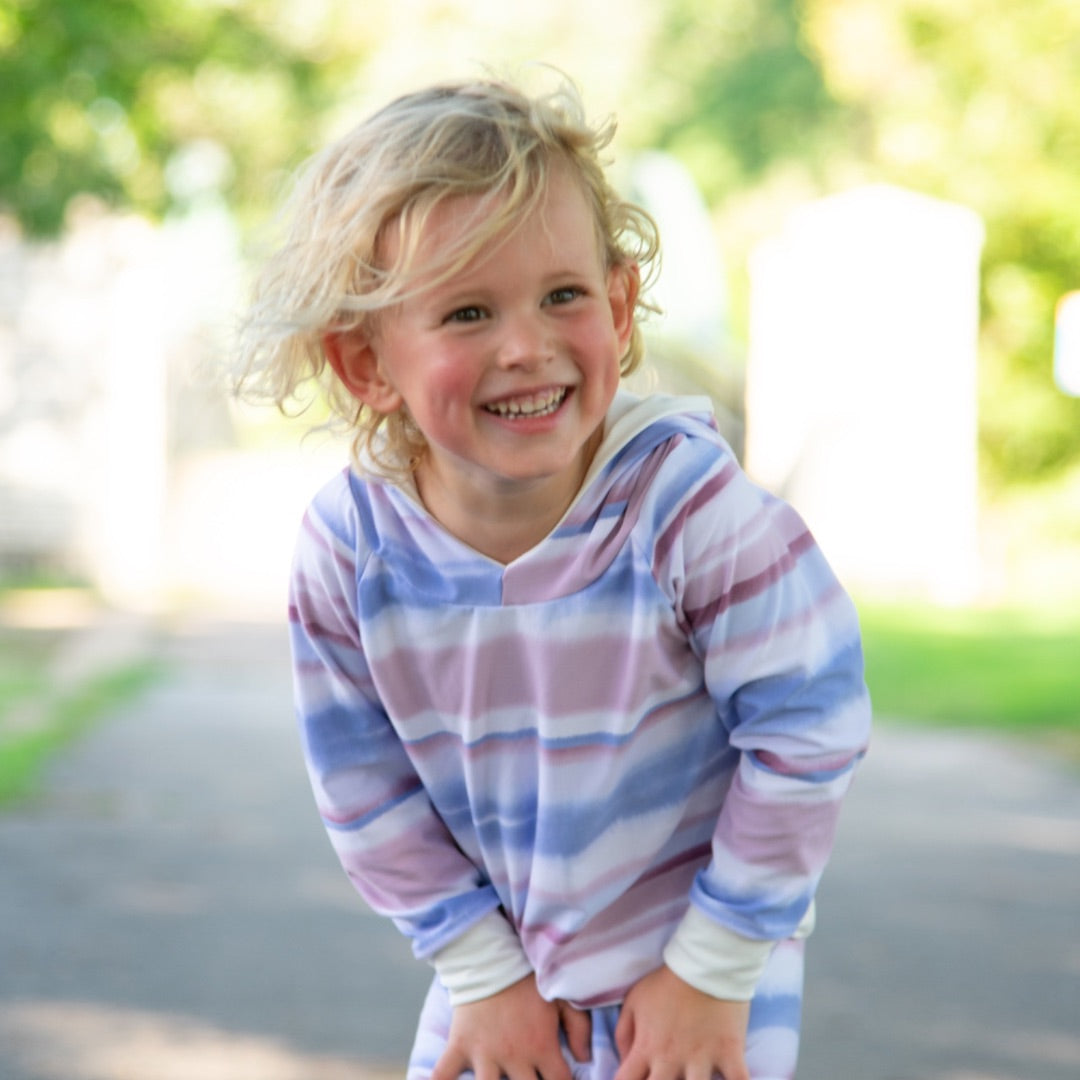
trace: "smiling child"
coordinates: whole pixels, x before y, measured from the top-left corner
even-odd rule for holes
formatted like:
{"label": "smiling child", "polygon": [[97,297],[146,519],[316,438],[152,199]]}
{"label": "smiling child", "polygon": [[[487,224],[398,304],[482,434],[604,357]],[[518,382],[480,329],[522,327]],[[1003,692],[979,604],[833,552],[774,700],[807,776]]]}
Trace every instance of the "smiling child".
{"label": "smiling child", "polygon": [[280,404],[313,378],[355,434],[354,461],[315,496],[297,538],[290,608],[297,708],[315,799],[341,864],[368,905],[394,922],[435,970],[408,1070],[409,1079],[767,1080],[795,1075],[805,945],[842,798],[868,739],[869,711],[855,611],[798,514],[746,479],[703,398],[633,397],[619,383],[641,360],[642,282],[658,250],[652,221],[611,189],[598,160],[612,129],[589,127],[571,86],[537,98],[495,81],[433,87],[395,100],[330,147],[311,164],[291,200],[291,230],[259,280],[247,327],[245,362]]}

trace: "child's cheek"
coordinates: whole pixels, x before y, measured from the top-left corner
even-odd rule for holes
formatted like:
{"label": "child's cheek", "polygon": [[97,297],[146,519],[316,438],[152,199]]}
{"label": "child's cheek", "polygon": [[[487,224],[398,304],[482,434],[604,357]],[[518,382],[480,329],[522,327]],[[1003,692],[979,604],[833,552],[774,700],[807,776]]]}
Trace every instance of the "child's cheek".
{"label": "child's cheek", "polygon": [[469,401],[478,390],[479,380],[478,366],[472,353],[468,349],[457,348],[446,350],[436,363],[432,364],[425,373],[425,378],[431,392],[436,392],[460,402]]}

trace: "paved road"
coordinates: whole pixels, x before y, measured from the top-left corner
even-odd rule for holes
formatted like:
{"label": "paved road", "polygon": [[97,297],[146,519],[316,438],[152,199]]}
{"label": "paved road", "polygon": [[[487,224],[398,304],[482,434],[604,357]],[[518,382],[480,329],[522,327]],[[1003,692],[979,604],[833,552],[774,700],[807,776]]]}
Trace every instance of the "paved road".
{"label": "paved road", "polygon": [[[209,623],[183,627],[162,640],[170,676],[56,761],[42,799],[0,816],[0,1079],[11,1080],[371,1080],[399,1076],[427,975],[392,928],[366,912],[338,869],[310,802],[291,719],[286,645],[280,628]],[[838,851],[822,892],[820,924],[813,943],[801,1080],[1075,1080],[1080,1074],[1080,779],[1039,760],[975,738],[915,736],[882,729],[845,812]]]}

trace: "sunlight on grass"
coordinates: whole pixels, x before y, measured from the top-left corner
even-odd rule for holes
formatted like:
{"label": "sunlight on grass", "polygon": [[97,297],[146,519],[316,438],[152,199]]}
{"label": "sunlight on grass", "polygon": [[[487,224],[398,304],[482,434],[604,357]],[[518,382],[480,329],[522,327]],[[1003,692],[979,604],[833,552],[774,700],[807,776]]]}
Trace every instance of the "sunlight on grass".
{"label": "sunlight on grass", "polygon": [[96,676],[59,699],[47,705],[26,729],[4,725],[11,703],[23,699],[23,690],[39,687],[33,678],[12,697],[0,697],[0,706],[8,706],[0,712],[0,808],[32,794],[42,770],[52,755],[105,714],[129,701],[153,682],[160,674],[160,665],[152,661],[135,663]]}
{"label": "sunlight on grass", "polygon": [[1080,617],[1074,612],[1022,610],[953,610],[922,606],[885,606],[869,603],[860,605],[868,679],[877,715],[915,721],[927,721],[949,726],[973,726],[1015,732],[1027,730],[1080,732]]}

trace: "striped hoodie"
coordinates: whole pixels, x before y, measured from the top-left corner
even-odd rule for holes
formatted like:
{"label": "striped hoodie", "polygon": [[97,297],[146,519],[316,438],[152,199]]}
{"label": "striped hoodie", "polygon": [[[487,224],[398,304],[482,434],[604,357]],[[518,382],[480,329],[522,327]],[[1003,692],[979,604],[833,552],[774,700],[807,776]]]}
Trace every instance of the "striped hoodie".
{"label": "striped hoodie", "polygon": [[838,808],[868,737],[869,711],[855,611],[797,513],[749,481],[716,429],[706,400],[618,393],[607,419],[604,441],[576,500],[547,539],[505,566],[449,536],[405,487],[345,470],[314,497],[296,547],[290,602],[295,687],[305,755],[319,811],[344,869],[370,908],[393,919],[460,1001],[487,995],[533,970],[541,994],[587,1007],[617,1003],[636,980],[663,963],[714,996],[748,998],[775,942],[808,931],[815,888],[830,852]]}

